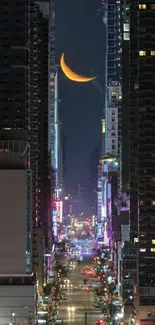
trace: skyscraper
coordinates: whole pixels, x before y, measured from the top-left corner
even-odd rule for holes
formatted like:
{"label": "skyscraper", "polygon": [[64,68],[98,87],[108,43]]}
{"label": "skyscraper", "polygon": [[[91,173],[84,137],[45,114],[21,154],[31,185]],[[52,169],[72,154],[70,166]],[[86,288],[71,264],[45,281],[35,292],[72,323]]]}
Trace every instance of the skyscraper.
{"label": "skyscraper", "polygon": [[[47,45],[48,31],[48,26],[46,26],[47,32],[43,33],[43,15],[38,4],[35,0],[29,1],[4,1],[2,0],[0,4],[1,29],[0,38],[1,47],[0,56],[0,115],[1,117],[0,122],[1,154],[7,151],[10,170],[13,166],[13,161],[10,153],[20,152],[24,140],[26,144],[24,155],[25,154],[24,168],[28,171],[27,175],[31,174],[31,188],[32,192],[31,207],[33,232],[27,231],[27,238],[31,238],[31,243],[33,240],[33,254],[32,250],[27,257],[27,261],[29,261],[29,267],[25,268],[25,272],[30,272],[33,270],[40,274],[38,270],[43,268],[42,262],[43,258],[39,261],[37,257],[40,251],[44,252],[44,227],[43,223],[45,210],[41,208],[43,196],[42,180],[44,165],[41,161],[41,153],[44,145],[40,142],[43,138],[46,155],[46,165],[48,156],[48,137],[43,130],[43,119],[46,125],[48,116],[48,105],[47,101],[48,91],[48,84],[43,80],[45,76],[44,69],[46,69],[48,60],[48,49]],[[40,235],[39,248],[36,244],[37,228],[40,228]],[[5,164],[1,165],[0,169],[5,169]],[[44,42],[44,49],[41,47]],[[41,112],[44,107],[44,113]],[[27,210],[28,208],[28,200],[27,202]],[[27,249],[25,254],[28,254]],[[45,169],[47,172],[47,165]]]}
{"label": "skyscraper", "polygon": [[121,146],[122,150],[120,156],[122,164],[121,168],[122,178],[122,194],[130,195],[129,194],[129,155],[128,151],[129,147],[129,48],[130,32],[129,28],[130,28],[129,20],[130,18],[129,1],[127,0],[121,0],[121,28],[122,42],[121,46],[122,50],[121,57],[121,64],[122,86],[122,103],[121,108],[122,106],[121,119]]}
{"label": "skyscraper", "polygon": [[40,208],[40,216],[41,228],[43,228],[44,240],[45,247],[44,248],[44,266],[45,264],[44,273],[46,279],[49,272],[49,253],[51,252],[52,238],[52,229],[51,206],[51,184],[52,180],[51,176],[49,160],[48,141],[48,92],[49,88],[48,81],[48,61],[49,57],[48,53],[49,41],[49,0],[43,0],[45,1],[38,2],[39,6],[40,14],[40,65],[40,75],[39,79],[40,89],[40,107],[39,118],[40,122],[39,127],[39,141],[40,145],[39,166],[39,195],[38,193]]}
{"label": "skyscraper", "polygon": [[155,136],[154,119],[155,121],[155,99],[154,94],[155,72],[154,68],[155,64],[155,41],[154,37],[155,31],[154,23],[155,15],[155,4],[148,0],[144,2],[136,1],[130,3],[130,29],[128,25],[124,26],[130,37],[129,60],[129,177],[130,199],[130,236],[133,243],[138,241],[138,280],[134,291],[136,292],[134,302],[136,310],[136,323],[142,324],[144,320],[149,320],[153,323],[155,307],[155,250],[155,224],[154,220],[155,202],[155,180],[154,176]]}
{"label": "skyscraper", "polygon": [[60,140],[61,138],[60,133],[61,133],[60,129],[59,110],[59,91],[58,93],[59,79],[58,68],[56,64],[55,53],[55,0],[51,0],[50,3],[49,29],[49,109],[48,132],[48,140],[49,140],[48,144],[50,156],[50,163],[51,173],[53,179],[52,188],[51,216],[53,220],[53,231],[54,239],[57,240],[59,232],[60,215],[62,210],[61,189],[60,185],[61,181],[61,171],[60,162],[62,157],[61,152],[61,146],[62,144]]}
{"label": "skyscraper", "polygon": [[53,229],[54,239],[57,240],[59,235],[60,215],[61,206],[60,202],[62,202],[61,198],[62,188],[62,151],[61,144],[62,146],[61,135],[61,125],[59,117],[59,95],[58,88],[59,82],[58,73],[58,69],[52,65],[51,67],[50,77],[54,81],[50,81],[50,85],[53,85],[50,90],[51,97],[50,102],[50,110],[49,115],[50,113],[49,132],[49,139],[50,159],[51,169],[53,172],[53,177],[54,179],[52,193],[52,200],[53,202],[51,210],[53,222]]}
{"label": "skyscraper", "polygon": [[[119,157],[121,154],[120,127],[120,123],[121,93],[121,69],[120,65],[121,51],[121,40],[120,17],[120,1],[108,0],[102,0],[102,20],[105,25],[106,34],[105,75],[105,107],[103,112],[102,127],[102,144],[104,142],[101,153],[99,168],[98,193],[99,201],[100,201],[98,207],[99,213],[98,217],[100,238],[106,236],[106,244],[109,243],[112,220],[112,181],[113,175],[116,179],[116,173],[118,178],[118,182],[113,182],[118,184],[118,188],[116,192],[113,196],[117,199],[117,191],[120,195],[121,183],[121,166]],[[101,224],[103,224],[103,231],[101,231]],[[108,239],[107,236],[107,230],[109,230]],[[119,162],[119,169],[118,166],[118,160]]]}

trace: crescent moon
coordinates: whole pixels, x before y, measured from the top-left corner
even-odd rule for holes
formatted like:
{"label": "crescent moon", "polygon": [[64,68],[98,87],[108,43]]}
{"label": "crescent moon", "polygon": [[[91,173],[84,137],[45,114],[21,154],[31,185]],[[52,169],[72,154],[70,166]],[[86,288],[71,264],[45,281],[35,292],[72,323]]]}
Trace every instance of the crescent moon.
{"label": "crescent moon", "polygon": [[73,81],[81,83],[79,82],[89,82],[94,80],[98,76],[92,77],[85,77],[74,72],[69,68],[65,62],[64,53],[63,53],[60,60],[60,65],[63,72],[67,78]]}

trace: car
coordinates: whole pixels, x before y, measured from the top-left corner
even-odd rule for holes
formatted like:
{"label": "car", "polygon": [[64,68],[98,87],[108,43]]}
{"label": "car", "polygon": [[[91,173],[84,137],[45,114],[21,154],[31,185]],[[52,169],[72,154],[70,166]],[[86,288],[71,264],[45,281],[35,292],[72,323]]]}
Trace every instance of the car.
{"label": "car", "polygon": [[62,301],[63,300],[67,300],[67,296],[66,293],[62,293],[61,296]]}
{"label": "car", "polygon": [[67,309],[69,312],[74,312],[75,310],[75,306],[68,306]]}
{"label": "car", "polygon": [[105,320],[99,319],[96,321],[96,325],[103,325],[104,321]]}
{"label": "car", "polygon": [[67,300],[69,298],[67,296],[63,296],[62,299],[63,300]]}
{"label": "car", "polygon": [[100,306],[96,301],[94,304],[94,308],[100,308]]}
{"label": "car", "polygon": [[85,291],[89,291],[88,287],[83,287],[82,290]]}
{"label": "car", "polygon": [[57,317],[57,315],[51,315],[50,321],[51,320],[52,321],[56,321]]}
{"label": "car", "polygon": [[55,298],[56,301],[60,300],[61,296],[59,293]]}

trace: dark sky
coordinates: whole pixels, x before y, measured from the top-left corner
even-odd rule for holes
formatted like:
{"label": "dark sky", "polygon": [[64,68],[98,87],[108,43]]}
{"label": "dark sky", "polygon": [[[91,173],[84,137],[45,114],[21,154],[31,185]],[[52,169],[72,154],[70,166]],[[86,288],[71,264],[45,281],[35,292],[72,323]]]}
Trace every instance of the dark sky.
{"label": "dark sky", "polygon": [[73,193],[78,183],[83,184],[88,183],[89,169],[89,154],[94,148],[98,146],[100,129],[100,122],[103,106],[103,93],[102,95],[99,88],[103,89],[104,81],[104,45],[105,47],[104,26],[101,17],[97,15],[97,11],[100,7],[101,0],[56,0],[56,55],[58,64],[62,52],[65,52],[65,59],[70,68],[79,74],[88,75],[98,75],[97,82],[93,83],[81,84],[70,81],[60,72],[60,96],[61,100],[60,109],[60,115],[64,128],[64,133],[66,137],[66,174],[67,190]]}

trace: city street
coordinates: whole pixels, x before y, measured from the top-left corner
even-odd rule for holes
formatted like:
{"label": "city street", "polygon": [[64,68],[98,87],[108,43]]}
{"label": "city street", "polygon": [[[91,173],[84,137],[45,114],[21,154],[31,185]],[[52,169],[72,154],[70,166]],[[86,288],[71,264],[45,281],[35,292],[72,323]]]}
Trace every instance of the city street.
{"label": "city street", "polygon": [[[67,293],[68,299],[64,301],[62,300],[59,308],[59,312],[58,316],[57,323],[62,323],[62,319],[64,321],[63,322],[68,324],[83,325],[85,324],[85,313],[87,313],[87,325],[95,325],[97,320],[101,318],[103,316],[102,315],[99,309],[95,308],[94,307],[94,296],[93,291],[83,291],[81,287],[83,283],[83,278],[84,280],[85,276],[82,272],[84,266],[90,264],[90,262],[86,261],[81,263],[81,265],[77,265],[71,272],[70,277],[70,284],[73,284],[72,289],[70,289],[62,290]],[[68,307],[75,307],[75,311],[68,311]]]}

